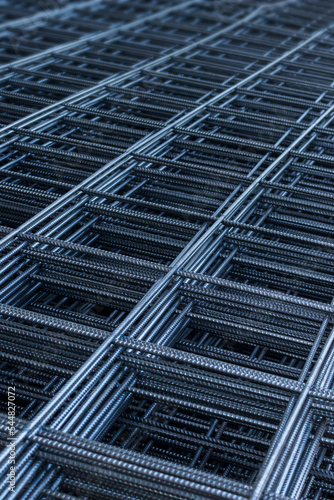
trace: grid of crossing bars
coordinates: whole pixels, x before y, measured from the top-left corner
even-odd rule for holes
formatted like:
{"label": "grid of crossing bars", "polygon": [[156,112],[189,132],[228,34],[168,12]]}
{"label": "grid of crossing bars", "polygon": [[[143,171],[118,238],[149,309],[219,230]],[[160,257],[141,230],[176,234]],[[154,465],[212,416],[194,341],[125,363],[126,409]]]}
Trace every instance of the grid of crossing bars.
{"label": "grid of crossing bars", "polygon": [[41,16],[27,1],[21,23],[4,9],[2,21],[13,39],[10,49],[6,36],[0,39],[1,168],[0,173],[1,210],[0,387],[3,395],[1,422],[1,498],[7,498],[6,397],[8,384],[15,384],[17,397],[17,499],[79,498],[159,499],[332,498],[334,487],[332,468],[334,446],[333,281],[333,145],[334,91],[331,83],[334,52],[334,10],[329,1],[247,2],[126,2],[67,2]]}

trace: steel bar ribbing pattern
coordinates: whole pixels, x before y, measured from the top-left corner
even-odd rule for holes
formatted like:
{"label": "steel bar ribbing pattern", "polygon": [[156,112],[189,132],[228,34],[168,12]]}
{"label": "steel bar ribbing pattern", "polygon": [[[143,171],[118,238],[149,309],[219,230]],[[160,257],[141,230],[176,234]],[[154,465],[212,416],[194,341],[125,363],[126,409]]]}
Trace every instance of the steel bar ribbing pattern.
{"label": "steel bar ribbing pattern", "polygon": [[[183,2],[147,0],[84,1],[41,4],[25,0],[14,6],[1,2],[0,69],[0,391],[0,499],[46,499],[192,500],[329,499],[334,497],[334,207],[334,146],[334,8],[330,0],[243,1],[189,0]],[[9,491],[8,388],[15,386],[15,489]]]}

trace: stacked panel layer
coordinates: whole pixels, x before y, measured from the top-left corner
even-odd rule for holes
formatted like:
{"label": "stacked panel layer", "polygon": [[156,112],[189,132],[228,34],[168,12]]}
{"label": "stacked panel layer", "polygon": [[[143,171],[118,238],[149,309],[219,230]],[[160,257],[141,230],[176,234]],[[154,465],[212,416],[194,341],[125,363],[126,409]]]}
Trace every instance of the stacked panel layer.
{"label": "stacked panel layer", "polygon": [[93,0],[38,4],[24,0],[13,6],[4,0],[0,5],[0,338],[0,499],[239,500],[334,499],[334,173],[334,7],[329,0],[243,1]]}

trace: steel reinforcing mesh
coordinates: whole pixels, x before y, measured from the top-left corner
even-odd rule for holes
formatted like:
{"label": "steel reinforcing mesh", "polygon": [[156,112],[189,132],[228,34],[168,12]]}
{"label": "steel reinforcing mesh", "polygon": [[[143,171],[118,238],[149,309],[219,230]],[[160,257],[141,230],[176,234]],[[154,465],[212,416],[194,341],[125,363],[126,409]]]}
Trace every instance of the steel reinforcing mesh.
{"label": "steel reinforcing mesh", "polygon": [[225,0],[160,1],[156,0],[17,1],[0,1],[0,499],[33,500],[219,500],[322,500],[334,498],[334,59],[334,4],[329,0]]}

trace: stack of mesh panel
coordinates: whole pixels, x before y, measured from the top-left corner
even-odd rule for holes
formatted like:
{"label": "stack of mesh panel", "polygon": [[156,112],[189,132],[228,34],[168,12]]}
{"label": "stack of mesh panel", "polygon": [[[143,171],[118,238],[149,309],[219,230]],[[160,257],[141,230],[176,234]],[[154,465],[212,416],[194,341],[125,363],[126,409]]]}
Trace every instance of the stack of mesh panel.
{"label": "stack of mesh panel", "polygon": [[329,0],[185,0],[100,0],[44,2],[1,0],[0,5],[0,383],[0,500],[91,500],[236,500],[333,499],[334,493],[334,4]]}

